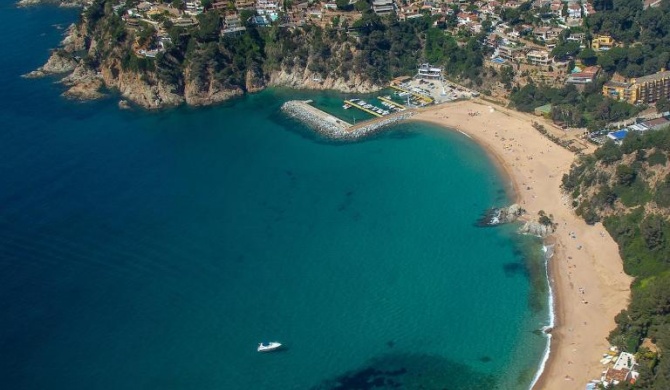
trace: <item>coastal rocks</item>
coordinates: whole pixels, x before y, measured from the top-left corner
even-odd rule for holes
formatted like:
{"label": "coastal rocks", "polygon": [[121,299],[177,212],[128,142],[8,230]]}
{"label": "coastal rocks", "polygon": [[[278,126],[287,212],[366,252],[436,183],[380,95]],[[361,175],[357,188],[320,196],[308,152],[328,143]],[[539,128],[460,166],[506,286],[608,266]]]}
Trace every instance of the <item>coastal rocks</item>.
{"label": "coastal rocks", "polygon": [[85,5],[86,0],[21,0],[17,2],[17,6],[22,7],[28,7],[32,6],[48,4],[57,5],[61,7],[81,7]]}
{"label": "coastal rocks", "polygon": [[122,96],[140,106],[149,109],[156,109],[169,106],[175,106],[184,102],[184,97],[175,91],[175,86],[165,83],[159,80],[154,73],[150,72],[139,73],[124,70],[117,60],[111,60],[101,65],[101,75],[106,88],[116,88]]}
{"label": "coastal rocks", "polygon": [[363,80],[359,75],[353,74],[347,79],[340,77],[334,77],[328,76],[323,80],[320,75],[313,73],[307,69],[303,69],[296,66],[293,69],[277,71],[270,74],[269,86],[277,86],[301,89],[328,90],[334,90],[347,93],[368,93],[377,91],[382,89],[383,87],[373,84],[367,80]]}
{"label": "coastal rocks", "polygon": [[67,91],[63,93],[63,96],[73,99],[82,100],[91,100],[98,99],[104,96],[101,90],[104,84],[100,76],[93,70],[83,65],[81,65],[76,67],[70,75],[62,79],[61,83],[69,87]]}
{"label": "coastal rocks", "polygon": [[393,114],[377,119],[371,120],[368,124],[359,125],[353,128],[348,132],[340,136],[340,138],[347,139],[356,139],[374,134],[385,128],[398,122],[406,120],[413,116],[416,113],[413,111],[405,111]]}
{"label": "coastal rocks", "polygon": [[71,24],[66,31],[64,39],[61,41],[61,45],[64,51],[71,53],[87,50],[86,49],[87,24],[83,23],[79,26],[75,25],[76,24]]}
{"label": "coastal rocks", "polygon": [[[516,222],[526,214],[526,210],[517,204],[513,204],[507,207],[497,208],[492,208],[486,211],[482,217],[477,221],[476,225],[482,227],[489,227]],[[551,221],[544,218],[542,213],[539,220],[526,220],[523,225],[519,228],[519,233],[532,235],[544,238],[552,234],[556,230]]]}
{"label": "coastal rocks", "polygon": [[263,73],[261,68],[254,67],[247,70],[245,80],[245,87],[247,92],[251,93],[258,92],[262,90],[266,87],[265,81]]}
{"label": "coastal rocks", "polygon": [[538,221],[528,221],[519,229],[519,233],[532,235],[544,238],[550,235],[554,232],[554,227],[551,225],[543,224]]}
{"label": "coastal rocks", "polygon": [[500,208],[492,208],[486,211],[482,217],[477,221],[477,226],[486,227],[515,222],[520,217],[525,214],[525,210],[517,204],[512,204],[511,206]]}
{"label": "coastal rocks", "polygon": [[23,76],[29,78],[35,78],[44,77],[50,75],[62,74],[71,72],[77,67],[77,61],[68,53],[61,49],[57,50],[54,50],[45,64],[39,68]]}
{"label": "coastal rocks", "polygon": [[196,78],[192,79],[188,68],[185,75],[186,83],[184,89],[184,99],[187,104],[195,106],[203,106],[215,104],[243,94],[244,92],[240,87],[227,87],[210,74],[206,79]]}
{"label": "coastal rocks", "polygon": [[340,134],[346,133],[346,129],[351,125],[345,122],[333,120],[326,120],[325,116],[319,114],[316,109],[308,106],[309,102],[297,101],[287,101],[281,107],[281,111],[291,117],[300,121],[309,127],[322,134],[335,138]]}

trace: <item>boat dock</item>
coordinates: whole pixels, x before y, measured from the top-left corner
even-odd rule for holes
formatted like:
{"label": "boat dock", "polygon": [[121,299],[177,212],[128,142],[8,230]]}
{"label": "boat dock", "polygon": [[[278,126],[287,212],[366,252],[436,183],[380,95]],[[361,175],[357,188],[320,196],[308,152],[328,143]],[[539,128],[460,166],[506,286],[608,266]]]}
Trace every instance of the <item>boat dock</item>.
{"label": "boat dock", "polygon": [[321,110],[311,105],[312,101],[311,100],[301,101],[295,100],[287,102],[282,106],[282,110],[291,116],[298,119],[312,127],[328,133],[338,134],[342,132],[346,132],[353,125]]}
{"label": "boat dock", "polygon": [[426,104],[431,104],[434,102],[433,99],[425,95],[414,92],[398,86],[396,85],[391,85],[391,89],[392,88],[405,93],[410,94],[416,98],[422,101]]}
{"label": "boat dock", "polygon": [[354,102],[350,100],[345,100],[344,102],[349,105],[353,107],[357,108],[365,112],[375,116],[378,117],[382,117],[382,114],[380,114],[376,112],[366,108],[356,102]]}
{"label": "boat dock", "polygon": [[406,108],[406,107],[387,98],[383,97],[376,97],[381,101],[387,103],[401,110],[405,110]]}
{"label": "boat dock", "polygon": [[414,115],[416,111],[411,109],[385,114],[374,113],[375,118],[352,125],[314,107],[309,104],[312,101],[288,101],[282,105],[281,110],[286,114],[300,121],[325,136],[333,139],[348,140],[356,139],[376,132],[388,126],[407,119]]}

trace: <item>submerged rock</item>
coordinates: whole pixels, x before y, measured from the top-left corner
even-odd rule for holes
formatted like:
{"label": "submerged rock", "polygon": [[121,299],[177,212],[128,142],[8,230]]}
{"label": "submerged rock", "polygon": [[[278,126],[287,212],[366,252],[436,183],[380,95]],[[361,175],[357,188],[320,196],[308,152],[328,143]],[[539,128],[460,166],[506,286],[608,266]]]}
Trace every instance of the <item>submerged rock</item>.
{"label": "submerged rock", "polygon": [[525,210],[517,204],[513,204],[507,207],[497,208],[492,208],[486,211],[482,217],[478,220],[477,225],[481,227],[494,226],[514,222],[520,217],[525,214]]}

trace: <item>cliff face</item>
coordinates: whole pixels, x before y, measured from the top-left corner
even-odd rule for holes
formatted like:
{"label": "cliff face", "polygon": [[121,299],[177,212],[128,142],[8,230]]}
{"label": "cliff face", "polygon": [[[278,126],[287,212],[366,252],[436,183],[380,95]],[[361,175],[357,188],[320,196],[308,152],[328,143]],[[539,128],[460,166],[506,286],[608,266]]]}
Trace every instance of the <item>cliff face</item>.
{"label": "cliff face", "polygon": [[38,5],[47,4],[57,5],[63,7],[81,7],[85,5],[85,0],[21,0],[17,2],[17,6],[22,7],[26,7]]}
{"label": "cliff face", "polygon": [[77,65],[77,61],[68,53],[63,50],[58,49],[53,51],[45,64],[39,68],[23,76],[25,77],[34,78],[43,77],[48,75],[68,73],[74,71]]}
{"label": "cliff face", "polygon": [[383,87],[376,85],[367,80],[363,79],[360,75],[352,74],[347,77],[333,77],[329,75],[324,79],[318,74],[312,72],[309,70],[295,66],[290,69],[283,69],[279,71],[274,71],[270,74],[268,86],[280,86],[301,89],[328,90],[335,90],[347,93],[367,93],[376,91],[382,89]]}
{"label": "cliff face", "polygon": [[209,105],[224,101],[233,97],[242,95],[244,92],[241,88],[233,86],[226,86],[210,72],[205,78],[201,78],[193,77],[191,73],[190,67],[185,70],[185,80],[184,97],[187,104],[197,106]]}
{"label": "cliff face", "polygon": [[339,42],[333,38],[322,38],[319,32],[293,31],[282,31],[283,36],[266,45],[257,34],[253,44],[248,43],[248,37],[189,43],[195,49],[188,51],[184,46],[172,48],[155,58],[143,58],[136,55],[137,43],[134,32],[126,30],[120,17],[110,14],[92,22],[85,19],[70,27],[59,49],[53,51],[47,63],[27,76],[32,77],[69,73],[61,82],[68,88],[64,96],[83,100],[101,98],[106,90],[115,90],[125,99],[145,108],[154,109],[185,104],[198,106],[215,104],[248,92],[258,92],[269,86],[279,86],[300,89],[333,90],[351,93],[365,93],[378,90],[382,87],[355,73],[351,64],[355,51],[348,42]]}
{"label": "cliff face", "polygon": [[174,85],[167,84],[159,80],[154,72],[146,72],[140,73],[123,69],[120,62],[117,58],[111,58],[100,65],[100,73],[105,86],[111,89],[116,89],[125,98],[143,107],[151,109],[178,105],[184,102],[184,97],[177,93]]}

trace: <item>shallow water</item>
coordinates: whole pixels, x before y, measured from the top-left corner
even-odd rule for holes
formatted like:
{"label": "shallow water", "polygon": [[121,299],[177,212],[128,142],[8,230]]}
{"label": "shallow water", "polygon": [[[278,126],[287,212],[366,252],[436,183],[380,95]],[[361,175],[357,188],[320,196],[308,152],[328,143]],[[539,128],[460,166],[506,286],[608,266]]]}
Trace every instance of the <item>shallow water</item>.
{"label": "shallow water", "polygon": [[[341,95],[273,90],[203,110],[184,108],[154,113],[118,110],[115,99],[83,104],[63,100],[53,79],[28,80],[17,77],[40,65],[60,37],[52,25],[73,20],[75,12],[48,8],[18,10],[4,4],[0,16],[8,54],[0,59],[4,89],[0,113],[4,129],[0,132],[0,308],[4,314],[0,329],[0,379],[11,389],[299,389],[366,388],[371,383],[388,387],[461,389],[524,388],[531,382],[546,341],[534,331],[546,323],[545,292],[531,283],[540,254],[538,241],[517,236],[513,226],[480,229],[473,225],[485,208],[506,204],[505,183],[482,149],[464,136],[423,124],[402,124],[378,136],[355,143],[332,142],[285,118],[278,110],[283,100],[311,97],[317,105],[340,115]],[[255,345],[262,340],[279,340],[287,346],[281,353],[257,354]]]}

